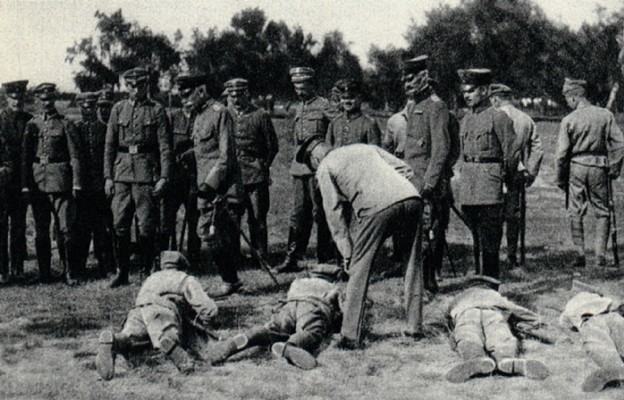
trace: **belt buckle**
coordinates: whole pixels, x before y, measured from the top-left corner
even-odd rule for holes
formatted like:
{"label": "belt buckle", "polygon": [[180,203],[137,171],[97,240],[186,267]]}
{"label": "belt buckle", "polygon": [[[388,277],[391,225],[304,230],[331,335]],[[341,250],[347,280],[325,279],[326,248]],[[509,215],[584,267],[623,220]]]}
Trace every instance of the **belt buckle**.
{"label": "belt buckle", "polygon": [[48,164],[49,162],[49,157],[47,156],[41,156],[43,157],[39,157],[39,163],[42,164]]}
{"label": "belt buckle", "polygon": [[129,153],[132,154],[138,154],[138,145],[129,145]]}

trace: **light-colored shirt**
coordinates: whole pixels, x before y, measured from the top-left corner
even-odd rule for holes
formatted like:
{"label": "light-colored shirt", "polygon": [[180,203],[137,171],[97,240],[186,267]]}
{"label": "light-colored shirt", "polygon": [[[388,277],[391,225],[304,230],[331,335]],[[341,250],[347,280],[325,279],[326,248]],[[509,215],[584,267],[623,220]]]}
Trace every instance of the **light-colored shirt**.
{"label": "light-colored shirt", "polygon": [[607,313],[618,307],[613,300],[607,297],[600,296],[599,294],[586,292],[580,292],[567,302],[564,310],[559,319],[560,325],[565,328],[570,329],[574,328],[579,330],[583,322],[590,317],[604,313]]}
{"label": "light-colored shirt", "polygon": [[333,150],[323,159],[318,168],[316,176],[323,200],[323,205],[330,231],[341,254],[346,258],[351,257],[352,245],[348,225],[344,212],[350,206],[353,218],[361,218],[372,215],[408,198],[417,198],[421,196],[409,180],[413,173],[412,169],[401,160],[375,145],[353,144]]}
{"label": "light-colored shirt", "polygon": [[543,151],[540,137],[536,129],[536,124],[529,115],[509,104],[506,104],[498,108],[509,116],[513,122],[513,127],[516,134],[516,140],[522,142],[521,151],[521,164],[528,173],[534,177],[539,173],[539,169],[543,158]]}
{"label": "light-colored shirt", "polygon": [[409,104],[414,102],[412,100],[408,100],[406,107],[397,113],[394,114],[388,119],[384,136],[382,142],[382,147],[399,158],[403,158],[404,156],[406,139],[407,119],[406,109]]}

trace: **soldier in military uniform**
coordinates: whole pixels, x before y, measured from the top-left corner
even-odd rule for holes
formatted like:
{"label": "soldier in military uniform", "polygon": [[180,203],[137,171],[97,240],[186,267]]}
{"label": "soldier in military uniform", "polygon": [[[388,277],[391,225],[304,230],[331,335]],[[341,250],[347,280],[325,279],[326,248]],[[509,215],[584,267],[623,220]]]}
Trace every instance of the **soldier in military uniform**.
{"label": "soldier in military uniform", "polygon": [[359,143],[381,145],[381,134],[377,123],[373,118],[366,115],[361,111],[362,96],[360,84],[352,80],[343,80],[338,88],[340,91],[340,102],[343,112],[331,121],[328,128],[325,141],[334,147],[339,147],[355,143]]}
{"label": "soldier in military uniform", "polygon": [[162,227],[162,238],[161,249],[169,249],[169,240],[173,243],[175,248],[182,249],[183,243],[176,243],[176,220],[178,209],[184,204],[186,224],[188,228],[188,239],[187,252],[191,265],[195,266],[199,263],[201,243],[197,233],[197,223],[198,219],[197,200],[196,169],[193,151],[192,129],[196,114],[193,103],[187,100],[193,89],[186,85],[186,75],[179,75],[176,80],[180,94],[183,99],[183,108],[170,112],[169,119],[173,137],[172,141],[174,158],[171,168],[172,182],[175,182],[175,190],[168,190],[164,198],[164,215]]}
{"label": "soldier in military uniform", "polygon": [[[287,254],[283,263],[277,268],[278,272],[298,271],[301,267],[297,264],[304,256],[309,240],[313,222],[317,223],[317,259],[320,264],[335,258],[335,251],[325,219],[320,196],[313,173],[308,166],[293,159],[290,172],[293,176],[293,191],[294,203],[290,218]],[[313,85],[314,69],[307,67],[295,67],[290,70],[290,76],[296,92],[301,101],[297,106],[293,132],[295,151],[309,138],[316,135],[321,135],[325,138],[331,117],[331,106],[328,100],[315,94]]]}
{"label": "soldier in military uniform", "polygon": [[240,242],[240,221],[243,208],[244,195],[240,168],[237,161],[233,121],[226,107],[210,97],[207,91],[207,77],[204,75],[188,76],[187,83],[188,87],[193,89],[184,101],[192,102],[197,111],[192,133],[197,172],[199,221],[197,230],[199,235],[208,245],[212,259],[216,265],[223,282],[216,296],[224,296],[232,294],[241,288],[242,284],[238,277],[238,269],[241,263]]}
{"label": "soldier in military uniform", "polygon": [[452,173],[452,161],[450,155],[451,142],[449,129],[451,125],[451,119],[447,105],[437,96],[432,87],[428,69],[428,56],[424,55],[405,61],[403,76],[409,98],[413,101],[406,106],[405,113],[407,121],[405,135],[404,160],[415,171],[411,181],[419,191],[424,201],[423,208],[423,260],[425,288],[436,293],[438,289],[435,273],[441,269],[444,247],[445,233],[449,220],[451,197],[450,180]]}
{"label": "soldier in military uniform", "polygon": [[505,207],[504,216],[507,227],[506,231],[507,243],[508,267],[511,269],[517,266],[517,249],[521,223],[521,193],[525,187],[531,186],[538,174],[543,156],[541,141],[534,122],[527,114],[517,109],[511,101],[511,88],[502,84],[491,84],[490,89],[490,101],[493,106],[507,114],[512,119],[517,141],[521,141],[521,149],[520,162],[505,196]]}
{"label": "soldier in military uniform", "polygon": [[566,192],[569,199],[568,210],[573,243],[577,254],[574,266],[580,267],[585,265],[583,217],[587,211],[588,201],[596,217],[595,252],[597,266],[605,266],[607,242],[610,227],[608,189],[608,179],[614,179],[619,176],[624,152],[624,136],[615,121],[614,116],[609,110],[592,105],[585,97],[586,81],[566,78],[563,87],[563,91],[567,104],[573,111],[561,121],[555,156],[555,173],[557,186]]}
{"label": "soldier in military uniform", "polygon": [[27,123],[23,140],[22,171],[22,192],[28,196],[32,205],[36,229],[36,237],[35,241],[40,278],[44,283],[51,278],[50,268],[51,254],[50,231],[51,215],[57,226],[57,239],[59,251],[66,253],[61,257],[66,283],[75,285],[79,264],[79,257],[77,249],[76,226],[76,208],[75,199],[82,189],[82,174],[79,149],[80,138],[73,123],[59,114],[55,107],[55,85],[51,83],[42,83],[35,88],[40,113]]}
{"label": "soldier in military uniform", "polygon": [[279,149],[277,136],[269,113],[252,105],[249,100],[248,83],[246,79],[236,78],[224,83],[228,93],[228,110],[234,122],[237,154],[237,158],[241,171],[245,194],[245,207],[249,228],[251,245],[256,249],[261,257],[266,257],[268,250],[267,224],[266,219],[269,210],[270,202],[269,194],[270,168]]}
{"label": "soldier in military uniform", "polygon": [[98,99],[96,105],[97,119],[103,124],[107,125],[109,120],[114,98],[112,89],[107,85],[98,92]]}
{"label": "soldier in military uniform", "polygon": [[491,82],[491,71],[487,69],[458,70],[461,81],[461,91],[468,109],[461,123],[460,131],[461,149],[463,160],[460,171],[460,180],[459,201],[470,227],[482,271],[476,272],[499,279],[499,253],[502,236],[503,212],[503,185],[509,186],[518,165],[520,143],[515,141],[512,120],[504,113],[491,106],[488,100],[488,89]]}
{"label": "soldier in military uniform", "polygon": [[23,201],[21,195],[21,170],[22,144],[26,124],[33,116],[29,113],[24,111],[24,97],[28,81],[22,80],[8,82],[1,84],[5,91],[8,106],[0,112],[0,134],[8,148],[10,153],[13,173],[6,189],[6,198],[7,212],[4,218],[0,223],[0,254],[7,263],[10,257],[10,276],[3,275],[3,279],[23,277],[23,266],[26,255],[26,216],[28,203]]}
{"label": "soldier in military uniform", "polygon": [[104,191],[104,151],[107,126],[97,116],[96,104],[98,100],[98,94],[91,92],[79,93],[76,100],[81,110],[82,119],[75,124],[81,141],[83,173],[83,189],[76,201],[77,205],[78,233],[77,241],[80,260],[80,269],[84,268],[89,252],[91,238],[93,236],[94,254],[98,264],[98,272],[102,276],[114,271],[112,240],[112,215],[109,202]]}
{"label": "soldier in military uniform", "polygon": [[163,106],[147,97],[148,72],[141,68],[134,68],[123,73],[130,97],[115,104],[112,109],[108,124],[105,147],[104,162],[105,192],[112,200],[113,221],[115,232],[115,243],[118,271],[110,286],[114,287],[128,283],[130,230],[133,216],[137,216],[139,236],[138,245],[140,265],[145,273],[149,273],[152,267],[155,246],[154,242],[158,219],[158,198],[162,195],[170,175],[171,155],[169,129],[166,113]]}

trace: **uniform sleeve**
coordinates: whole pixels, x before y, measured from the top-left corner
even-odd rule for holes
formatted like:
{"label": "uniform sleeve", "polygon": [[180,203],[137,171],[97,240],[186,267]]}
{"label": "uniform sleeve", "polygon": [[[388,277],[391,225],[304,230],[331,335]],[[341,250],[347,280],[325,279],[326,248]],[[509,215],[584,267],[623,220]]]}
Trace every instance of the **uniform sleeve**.
{"label": "uniform sleeve", "polygon": [[119,108],[118,103],[112,108],[108,122],[105,142],[104,161],[104,179],[113,179],[114,176],[113,171],[114,162],[117,155],[117,149],[119,142],[118,129],[118,120]]}
{"label": "uniform sleeve", "polygon": [[0,156],[3,161],[0,165],[0,181],[3,183],[3,187],[8,184],[11,179],[14,170],[14,166],[11,155],[11,145],[8,139],[0,138]]}
{"label": "uniform sleeve", "polygon": [[431,137],[431,156],[424,177],[424,186],[433,189],[437,186],[441,176],[443,174],[448,157],[450,146],[450,140],[448,127],[449,125],[449,110],[439,102],[434,107],[429,116],[429,126]]}
{"label": "uniform sleeve", "polygon": [[218,314],[218,308],[215,302],[208,296],[199,282],[193,277],[189,276],[185,281],[185,286],[183,290],[184,298],[197,314],[197,318],[204,324],[208,323]]}
{"label": "uniform sleeve", "polygon": [[32,166],[34,158],[35,146],[34,140],[37,136],[37,126],[32,122],[27,123],[23,138],[22,150],[23,148],[22,157],[22,166],[21,170],[22,176],[22,189],[29,189],[30,183],[30,178],[32,175]]}
{"label": "uniform sleeve", "polygon": [[413,169],[406,163],[402,160],[384,150],[380,148],[376,151],[384,161],[395,169],[396,172],[403,177],[409,181],[414,175]]}
{"label": "uniform sleeve", "polygon": [[218,115],[219,152],[219,156],[216,162],[207,175],[204,182],[216,191],[220,193],[227,189],[226,185],[230,171],[234,170],[234,164],[236,161],[236,149],[233,134],[234,130],[233,126],[233,122],[229,113],[227,110],[221,110]]}
{"label": "uniform sleeve", "polygon": [[376,120],[375,119],[371,117],[370,119],[370,123],[366,133],[367,135],[367,143],[379,146],[381,146],[381,132],[378,125]]}
{"label": "uniform sleeve", "polygon": [[325,142],[334,147],[335,143],[335,139],[334,130],[335,124],[333,120],[329,123],[327,130],[325,138]]}
{"label": "uniform sleeve", "polygon": [[169,179],[172,160],[172,134],[169,122],[165,110],[161,105],[157,109],[156,119],[157,121],[157,136],[159,148],[160,160],[160,178]]}
{"label": "uniform sleeve", "polygon": [[393,121],[391,117],[387,123],[385,132],[382,138],[382,148],[390,153],[394,154],[395,150],[395,141],[394,139],[395,135],[393,131],[394,127],[393,126]]}
{"label": "uniform sleeve", "polygon": [[316,177],[321,194],[327,222],[334,241],[343,258],[350,258],[352,251],[352,243],[349,231],[349,226],[344,215],[344,207],[347,201],[341,192],[328,168],[326,163],[321,163],[316,173]]}
{"label": "uniform sleeve", "polygon": [[609,174],[612,176],[619,176],[622,165],[622,161],[624,156],[624,137],[620,129],[615,120],[614,116],[610,112],[607,130],[607,143],[609,167]]}
{"label": "uniform sleeve", "polygon": [[517,140],[513,127],[513,122],[503,111],[498,111],[494,120],[495,128],[495,132],[501,144],[504,156],[504,175],[506,181],[513,178],[517,170],[522,144],[521,140]]}
{"label": "uniform sleeve", "polygon": [[560,125],[554,159],[555,165],[554,164],[555,174],[555,183],[559,186],[567,185],[569,168],[569,158],[571,150],[571,145],[568,127],[568,119],[564,118]]}
{"label": "uniform sleeve", "polygon": [[66,133],[68,149],[72,171],[72,185],[74,189],[82,189],[82,164],[81,153],[82,151],[81,140],[75,125],[70,120],[64,120],[64,122]]}
{"label": "uniform sleeve", "polygon": [[271,166],[279,150],[279,144],[275,129],[269,113],[264,113],[262,121],[262,127],[267,145],[268,155],[267,153],[268,166]]}
{"label": "uniform sleeve", "polygon": [[538,131],[537,133],[536,125],[531,119],[529,122],[529,141],[527,147],[526,167],[529,174],[534,177],[538,175],[541,164],[543,157],[543,151],[540,137]]}

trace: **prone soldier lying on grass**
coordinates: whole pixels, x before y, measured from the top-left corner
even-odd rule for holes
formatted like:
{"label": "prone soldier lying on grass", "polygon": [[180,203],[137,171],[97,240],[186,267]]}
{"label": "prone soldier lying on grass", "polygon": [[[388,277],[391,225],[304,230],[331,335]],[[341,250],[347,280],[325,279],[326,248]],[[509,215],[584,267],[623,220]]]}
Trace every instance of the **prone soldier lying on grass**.
{"label": "prone soldier lying on grass", "polygon": [[286,302],[266,325],[251,328],[213,347],[207,358],[213,364],[223,362],[232,355],[254,346],[262,346],[272,344],[271,350],[273,355],[303,369],[313,369],[316,365],[316,360],[313,354],[317,352],[324,339],[333,332],[334,327],[340,326],[341,316],[339,304],[339,296],[340,292],[336,282],[342,271],[339,267],[327,264],[320,264],[311,268],[309,277],[297,278],[291,285],[288,292]]}

